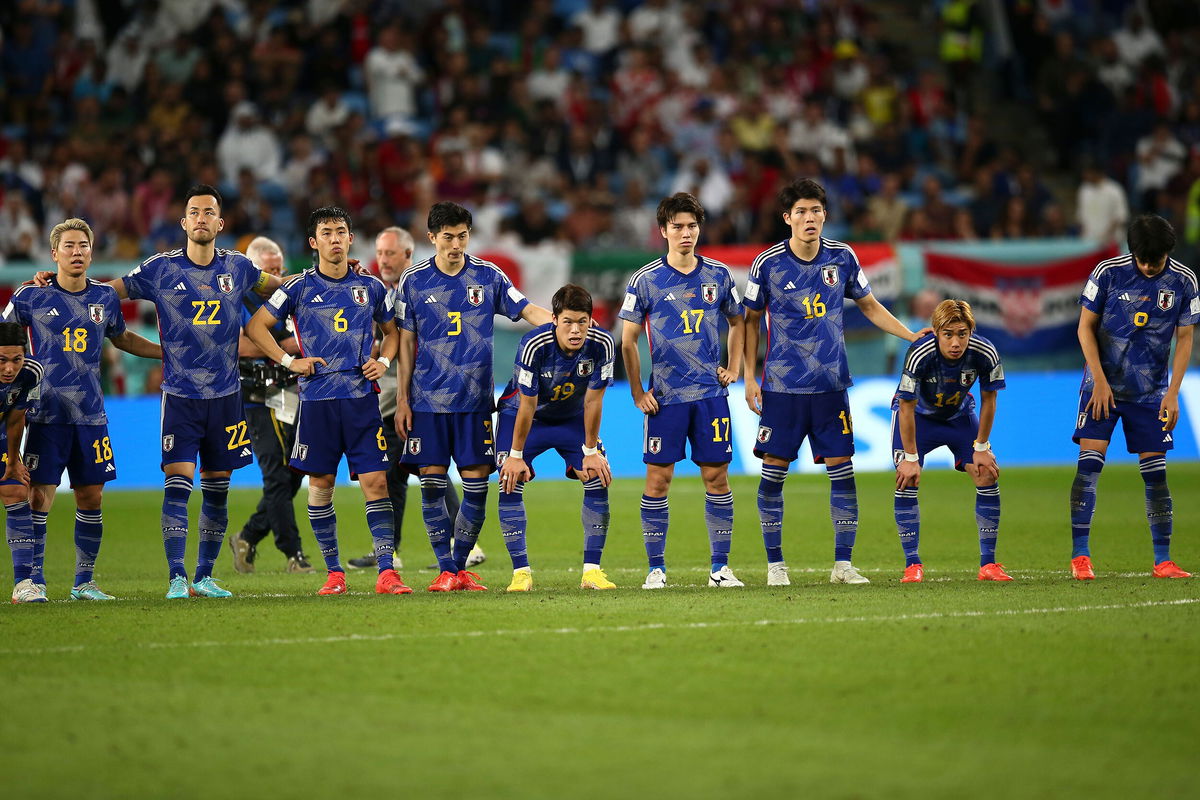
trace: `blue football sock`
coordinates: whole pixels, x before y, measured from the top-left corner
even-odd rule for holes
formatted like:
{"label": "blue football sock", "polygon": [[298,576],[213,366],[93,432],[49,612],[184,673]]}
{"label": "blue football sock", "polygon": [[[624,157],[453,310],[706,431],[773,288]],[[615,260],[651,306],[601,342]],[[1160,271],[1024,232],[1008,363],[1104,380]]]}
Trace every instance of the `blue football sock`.
{"label": "blue football sock", "polygon": [[918,497],[918,491],[916,487],[910,487],[894,492],[894,513],[906,566],[922,563],[919,554],[920,524],[920,513]]}
{"label": "blue football sock", "polygon": [[36,583],[45,585],[44,568],[44,559],[47,529],[48,513],[32,510],[31,515],[33,535],[36,541],[32,561],[30,578]]}
{"label": "blue football sock", "polygon": [[500,529],[506,547],[511,559],[514,570],[529,567],[526,540],[527,519],[523,499],[524,482],[518,482],[512,492],[500,492],[498,506]]}
{"label": "blue football sock", "polygon": [[977,487],[976,502],[976,517],[978,529],[980,552],[980,567],[996,561],[995,555],[1000,517],[1000,495],[998,484],[994,483],[987,486]]}
{"label": "blue football sock", "polygon": [[6,513],[6,534],[12,557],[14,584],[18,583],[31,577],[36,540],[34,536],[30,508],[28,501],[22,501],[4,506]]}
{"label": "blue football sock", "polygon": [[365,503],[367,524],[373,541],[374,554],[377,560],[377,571],[381,573],[394,568],[394,513],[390,498],[386,497]]}
{"label": "blue football sock", "polygon": [[1096,450],[1082,450],[1078,456],[1077,471],[1072,485],[1070,499],[1072,535],[1072,558],[1083,556],[1090,556],[1089,541],[1091,524],[1096,502],[1096,486],[1105,462],[1105,455]]}
{"label": "blue football sock", "polygon": [[584,535],[583,563],[600,565],[610,522],[610,512],[608,490],[597,477],[582,483],[584,490],[581,513],[581,518]]}
{"label": "blue football sock", "polygon": [[446,474],[431,474],[420,476],[422,499],[422,512],[429,540],[441,571],[458,572],[451,554],[451,524],[446,505],[447,479]]}
{"label": "blue football sock", "polygon": [[858,519],[858,508],[853,463],[849,461],[835,467],[827,467],[827,473],[831,482],[830,497],[831,518],[833,524],[835,540],[835,561],[850,561],[856,538]]}
{"label": "blue football sock", "polygon": [[92,580],[95,564],[100,548],[103,529],[102,509],[87,510],[77,509],[74,535],[76,551],[76,560],[74,585],[79,586]]}
{"label": "blue football sock", "polygon": [[665,543],[669,522],[669,506],[667,497],[657,498],[643,495],[641,501],[641,515],[644,543],[651,571],[656,568],[665,569]]}
{"label": "blue football sock", "polygon": [[470,552],[477,542],[485,517],[488,488],[488,478],[462,480],[463,491],[461,503],[454,527],[454,562],[458,571],[464,570]]}
{"label": "blue football sock", "polygon": [[332,503],[314,507],[310,503],[307,507],[310,523],[321,554],[324,559],[328,572],[345,572],[340,562],[337,538],[337,524],[336,513]]}
{"label": "blue football sock", "polygon": [[761,470],[761,476],[758,492],[758,507],[762,534],[768,563],[783,562],[782,545],[782,526],[784,509],[783,488],[788,472],[788,466],[773,466],[763,463]]}
{"label": "blue football sock", "polygon": [[163,542],[171,578],[186,576],[184,561],[188,529],[188,502],[194,484],[190,477],[182,475],[172,475],[165,478],[161,522]]}
{"label": "blue football sock", "polygon": [[1145,484],[1145,498],[1146,512],[1150,528],[1155,564],[1170,560],[1170,545],[1173,523],[1173,504],[1166,477],[1166,463],[1165,456],[1153,456],[1139,460],[1139,468]]}
{"label": "blue football sock", "polygon": [[202,478],[200,483],[202,494],[202,505],[198,524],[199,542],[199,549],[195,580],[199,581],[212,575],[214,564],[220,553],[228,522],[228,501],[229,477],[223,478]]}
{"label": "blue football sock", "polygon": [[705,493],[705,519],[710,541],[711,571],[715,573],[727,565],[731,546],[734,512],[732,491],[721,494]]}

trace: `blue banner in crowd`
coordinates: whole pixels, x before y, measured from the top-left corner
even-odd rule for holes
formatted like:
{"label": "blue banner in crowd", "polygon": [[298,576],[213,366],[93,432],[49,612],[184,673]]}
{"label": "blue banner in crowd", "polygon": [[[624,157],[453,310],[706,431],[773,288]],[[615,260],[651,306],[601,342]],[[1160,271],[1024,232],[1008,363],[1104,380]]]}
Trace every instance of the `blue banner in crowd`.
{"label": "blue banner in crowd", "polygon": [[[1079,373],[1014,373],[1007,376],[1008,388],[999,393],[997,420],[990,440],[1002,466],[1075,464],[1078,447],[1070,441],[1078,406]],[[111,398],[107,400],[110,433],[116,456],[118,477],[109,487],[136,489],[161,487],[158,397],[133,399]],[[891,471],[890,402],[897,382],[890,378],[863,378],[850,391],[856,445],[855,466],[858,471]],[[643,415],[634,407],[626,384],[615,385],[607,392],[602,435],[615,477],[643,477],[641,444]],[[746,407],[740,384],[733,387],[730,399],[734,459],[731,468],[735,473],[758,474],[760,462],[753,455],[758,418]],[[1168,459],[1200,459],[1200,376],[1187,376],[1181,394],[1181,417],[1174,433],[1175,448]],[[260,470],[252,466],[235,472],[231,484],[240,487],[261,486]],[[551,453],[539,457],[539,480],[562,478],[563,473],[551,463],[558,456]],[[1136,461],[1136,456],[1128,456],[1119,425],[1107,461]],[[950,453],[943,448],[929,455],[927,466],[940,469],[953,466]],[[824,471],[812,463],[807,443],[793,469],[800,472]],[[697,475],[699,470],[690,462],[681,462],[676,474]],[[350,482],[343,462],[338,482]]]}

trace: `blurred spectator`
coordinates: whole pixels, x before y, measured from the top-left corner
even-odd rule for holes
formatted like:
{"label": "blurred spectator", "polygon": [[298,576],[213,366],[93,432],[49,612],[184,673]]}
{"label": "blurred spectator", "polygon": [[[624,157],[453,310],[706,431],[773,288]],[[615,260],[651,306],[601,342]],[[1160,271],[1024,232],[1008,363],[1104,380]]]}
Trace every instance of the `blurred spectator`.
{"label": "blurred spectator", "polygon": [[279,176],[281,157],[281,148],[275,133],[260,120],[257,108],[250,101],[243,101],[233,109],[231,122],[217,143],[216,154],[221,169],[222,179],[228,183],[235,183],[242,168],[249,168],[258,180],[275,180]]}
{"label": "blurred spectator", "polygon": [[323,84],[319,99],[310,106],[305,118],[305,131],[328,148],[332,140],[333,129],[346,122],[351,112],[349,107],[342,98],[336,83],[329,81]]}
{"label": "blurred spectator", "polygon": [[1169,124],[1165,121],[1160,121],[1154,127],[1151,133],[1138,141],[1136,150],[1137,160],[1137,177],[1135,183],[1135,192],[1140,210],[1152,211],[1157,208],[1157,193],[1166,187],[1171,178],[1182,168],[1187,154],[1185,149],[1172,132]]}
{"label": "blurred spectator", "polygon": [[23,195],[18,192],[10,192],[4,196],[4,201],[0,209],[0,254],[9,260],[34,258],[39,233],[38,227]]}
{"label": "blurred spectator", "polygon": [[1149,55],[1163,53],[1164,49],[1162,40],[1154,30],[1147,25],[1141,11],[1134,7],[1130,7],[1126,25],[1114,33],[1112,37],[1121,60],[1129,68],[1136,70]]}
{"label": "blurred spectator", "polygon": [[544,202],[538,195],[531,195],[522,201],[516,213],[504,220],[504,229],[513,233],[523,245],[533,246],[555,239],[559,233],[559,224],[548,216]]}
{"label": "blurred spectator", "polygon": [[898,239],[903,229],[909,206],[900,194],[901,184],[899,176],[891,172],[883,177],[880,189],[867,200],[867,210],[884,240],[893,241]]}
{"label": "blurred spectator", "polygon": [[417,111],[415,96],[416,87],[424,77],[424,73],[411,51],[410,41],[398,25],[387,25],[380,32],[377,45],[368,52],[364,66],[365,79],[368,88],[372,115],[378,118],[387,118],[394,115],[412,117]]}
{"label": "blurred spectator", "polygon": [[1118,183],[1103,173],[1094,162],[1086,162],[1082,171],[1076,206],[1081,237],[1102,244],[1110,243],[1120,245],[1124,243],[1126,227],[1130,216],[1124,190]]}
{"label": "blurred spectator", "polygon": [[619,42],[622,19],[621,13],[610,5],[608,0],[589,0],[587,7],[577,13],[570,22],[573,26],[583,31],[583,48],[596,56],[603,57],[611,53]]}

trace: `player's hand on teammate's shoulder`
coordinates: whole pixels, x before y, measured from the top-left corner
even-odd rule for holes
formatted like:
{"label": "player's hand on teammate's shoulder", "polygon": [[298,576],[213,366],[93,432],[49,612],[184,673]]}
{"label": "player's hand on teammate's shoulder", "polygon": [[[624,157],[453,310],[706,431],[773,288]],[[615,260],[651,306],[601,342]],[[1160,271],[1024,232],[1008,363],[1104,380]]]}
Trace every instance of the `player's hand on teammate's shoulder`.
{"label": "player's hand on teammate's shoulder", "polygon": [[928,334],[934,333],[934,329],[930,326],[926,326],[917,331],[914,335],[910,342],[914,342]]}
{"label": "player's hand on teammate's shoulder", "polygon": [[55,273],[50,271],[43,270],[35,273],[32,279],[25,283],[35,285],[41,287],[49,286]]}

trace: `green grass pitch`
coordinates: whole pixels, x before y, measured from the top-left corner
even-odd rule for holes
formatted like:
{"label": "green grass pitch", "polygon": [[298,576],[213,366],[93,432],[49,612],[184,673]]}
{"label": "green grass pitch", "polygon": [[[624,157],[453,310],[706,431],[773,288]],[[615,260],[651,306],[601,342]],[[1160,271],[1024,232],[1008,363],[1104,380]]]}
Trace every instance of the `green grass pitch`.
{"label": "green grass pitch", "polygon": [[[47,567],[52,603],[0,610],[0,795],[10,798],[715,797],[759,798],[992,797],[1196,797],[1197,685],[1200,669],[1200,582],[1153,580],[1142,484],[1134,466],[1109,466],[1102,477],[1092,544],[1099,580],[1085,585],[1069,580],[1068,469],[1010,469],[1003,472],[999,557],[1017,580],[1007,585],[978,583],[972,487],[966,475],[926,472],[920,496],[927,584],[901,586],[902,558],[891,513],[891,475],[858,475],[861,521],[854,562],[874,581],[869,587],[831,586],[832,537],[825,477],[792,475],[786,486],[785,548],[794,585],[768,590],[752,478],[735,478],[736,525],[731,566],[748,585],[744,590],[707,590],[702,485],[681,479],[672,490],[667,591],[644,592],[637,481],[616,482],[605,567],[621,588],[609,593],[579,591],[579,488],[564,482],[534,482],[527,491],[535,593],[506,596],[510,567],[495,521],[495,484],[481,542],[490,557],[478,570],[491,591],[470,596],[427,594],[429,554],[413,489],[402,554],[413,596],[376,597],[371,575],[351,571],[349,596],[317,598],[322,575],[287,575],[274,548],[260,549],[257,575],[236,575],[226,548],[216,572],[237,598],[167,602],[157,492],[110,493],[97,580],[122,600],[104,606],[65,602],[73,562],[71,497],[62,494],[51,518]],[[1200,570],[1200,464],[1171,464],[1169,476],[1175,499],[1175,559],[1186,569]],[[369,549],[360,493],[351,487],[336,494],[344,559]],[[235,531],[257,497],[234,491],[230,511]],[[301,500],[296,505],[308,551],[315,552]]]}

